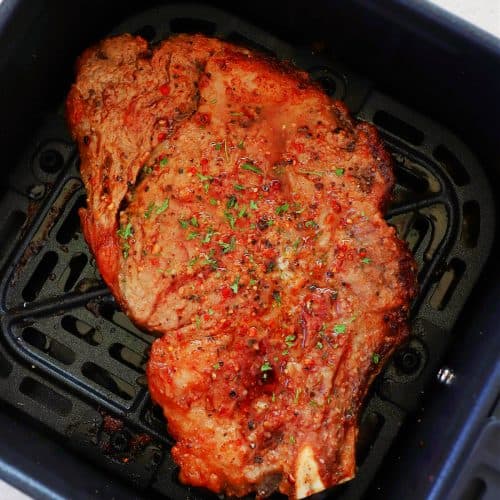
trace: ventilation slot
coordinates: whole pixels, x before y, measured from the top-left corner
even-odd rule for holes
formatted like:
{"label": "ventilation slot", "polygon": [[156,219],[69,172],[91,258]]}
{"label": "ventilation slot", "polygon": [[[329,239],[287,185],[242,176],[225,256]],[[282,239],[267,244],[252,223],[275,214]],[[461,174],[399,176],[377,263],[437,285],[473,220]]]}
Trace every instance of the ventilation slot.
{"label": "ventilation slot", "polygon": [[1,229],[0,234],[0,241],[3,243],[0,247],[0,257],[4,257],[4,252],[9,242],[13,242],[16,241],[19,231],[23,225],[26,219],[26,215],[22,211],[18,210],[13,210],[9,215],[5,223]]}
{"label": "ventilation slot", "polygon": [[24,300],[28,301],[33,301],[39,294],[48,278],[52,273],[58,261],[58,257],[56,253],[52,251],[45,253],[24,289],[22,293]]}
{"label": "ventilation slot", "polygon": [[77,254],[71,258],[70,263],[61,276],[60,281],[64,283],[64,291],[67,292],[71,290],[75,285],[77,281],[85,267],[88,261],[88,257],[84,254]]}
{"label": "ventilation slot", "polygon": [[124,364],[124,365],[137,371],[143,373],[144,371],[145,364],[147,360],[145,356],[141,355],[120,343],[116,343],[111,346],[109,350],[111,357],[119,361]]}
{"label": "ventilation slot", "polygon": [[357,461],[360,466],[367,457],[381,430],[385,421],[383,417],[377,413],[371,412],[363,415],[360,427],[356,448]]}
{"label": "ventilation slot", "polygon": [[151,402],[150,399],[148,403],[145,407],[144,411],[142,415],[142,420],[152,429],[158,433],[164,434],[167,424],[160,406]]}
{"label": "ventilation slot", "polygon": [[429,191],[429,185],[428,180],[418,175],[414,172],[410,170],[403,168],[396,162],[395,175],[397,184],[398,184],[405,189],[418,194],[422,194]]}
{"label": "ventilation slot", "polygon": [[419,130],[389,113],[382,111],[377,111],[375,114],[373,119],[375,124],[381,127],[392,134],[414,145],[419,145],[423,142],[424,134]]}
{"label": "ventilation slot", "polygon": [[100,344],[103,340],[102,335],[99,330],[95,328],[87,323],[71,315],[65,315],[61,321],[61,325],[63,329],[75,336],[83,340],[87,343],[92,346],[96,346]]}
{"label": "ventilation slot", "polygon": [[314,68],[309,71],[313,79],[319,83],[323,89],[328,95],[333,97],[337,89],[336,79],[329,70],[328,68],[324,67],[320,67],[318,68]]}
{"label": "ventilation slot", "polygon": [[440,163],[455,183],[459,186],[463,186],[469,183],[470,179],[469,175],[464,167],[454,154],[449,151],[445,146],[441,145],[434,150],[433,155]]}
{"label": "ventilation slot", "polygon": [[270,49],[254,41],[247,38],[239,33],[235,32],[231,32],[226,38],[228,42],[229,41],[243,46],[252,49],[256,50],[269,55],[276,56],[276,54]]}
{"label": "ventilation slot", "polygon": [[421,216],[417,216],[414,220],[405,238],[411,251],[415,253],[420,246],[424,238],[430,229],[430,223],[425,217]]}
{"label": "ventilation slot", "polygon": [[24,341],[55,359],[66,365],[69,365],[73,363],[75,359],[75,353],[70,349],[56,340],[52,339],[33,327],[28,327],[23,330],[22,337]]}
{"label": "ventilation slot", "polygon": [[0,352],[0,377],[3,378],[7,378],[10,374],[12,370],[12,365],[2,352]]}
{"label": "ventilation slot", "polygon": [[463,222],[462,226],[461,239],[464,245],[469,248],[476,248],[480,232],[480,213],[479,204],[475,201],[469,201],[463,204]]}
{"label": "ventilation slot", "polygon": [[209,36],[214,35],[216,31],[216,27],[215,23],[208,21],[199,19],[187,18],[177,18],[170,21],[171,32],[176,33],[201,33]]}
{"label": "ventilation slot", "polygon": [[430,299],[430,305],[437,310],[443,310],[449,302],[457,285],[464,273],[466,268],[465,263],[458,259],[453,259],[446,270],[443,274]]}
{"label": "ventilation slot", "polygon": [[91,362],[86,362],[82,367],[82,374],[86,377],[102,387],[125,400],[131,400],[135,395],[135,391],[132,386],[113,374]]}
{"label": "ventilation slot", "polygon": [[62,416],[68,415],[71,412],[72,404],[70,400],[56,392],[52,389],[44,385],[30,377],[25,377],[20,384],[20,391],[24,394],[48,409]]}
{"label": "ventilation slot", "polygon": [[78,213],[78,210],[86,205],[85,196],[80,196],[76,201],[65,220],[59,229],[56,235],[56,239],[59,243],[64,244],[68,244],[75,235],[78,230],[79,232],[80,225],[80,221]]}
{"label": "ventilation slot", "polygon": [[479,478],[474,478],[468,485],[461,496],[460,495],[460,500],[482,500],[486,491],[486,485],[485,481]]}

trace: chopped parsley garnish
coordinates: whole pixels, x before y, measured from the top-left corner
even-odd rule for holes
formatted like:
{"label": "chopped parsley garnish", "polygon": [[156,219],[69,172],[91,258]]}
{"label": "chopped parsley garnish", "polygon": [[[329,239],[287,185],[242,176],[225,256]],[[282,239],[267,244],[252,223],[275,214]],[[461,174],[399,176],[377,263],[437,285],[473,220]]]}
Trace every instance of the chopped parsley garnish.
{"label": "chopped parsley garnish", "polygon": [[312,171],[302,170],[298,170],[298,172],[304,174],[308,175],[312,175],[320,177],[324,175],[325,172],[319,171]]}
{"label": "chopped parsley garnish", "polygon": [[333,333],[336,335],[345,333],[346,329],[346,325],[344,324],[336,324],[333,329]]}
{"label": "chopped parsley garnish", "polygon": [[380,355],[377,353],[373,353],[372,356],[372,360],[374,364],[378,364],[380,361]]}
{"label": "chopped parsley garnish", "polygon": [[371,263],[371,259],[369,258],[364,258],[360,261],[364,264],[368,264]]}
{"label": "chopped parsley garnish", "polygon": [[214,364],[213,367],[214,370],[219,370],[221,366],[221,362],[218,362]]}
{"label": "chopped parsley garnish", "polygon": [[249,286],[253,286],[257,284],[258,282],[258,281],[252,278],[251,280],[250,278],[249,285]]}
{"label": "chopped parsley garnish", "polygon": [[213,176],[208,175],[204,175],[200,173],[197,173],[197,177],[202,181],[208,181],[213,180]]}
{"label": "chopped parsley garnish", "polygon": [[250,163],[245,163],[241,165],[242,170],[243,169],[261,175],[263,174],[262,170],[258,167]]}
{"label": "chopped parsley garnish", "polygon": [[295,444],[296,441],[294,436],[292,435],[290,435],[289,440],[290,444]]}
{"label": "chopped parsley garnish", "polygon": [[216,233],[213,228],[209,228],[205,236],[203,237],[202,242],[203,243],[209,243],[214,234],[216,234]]}
{"label": "chopped parsley garnish", "polygon": [[230,285],[230,289],[232,290],[234,294],[237,294],[239,289],[239,286],[240,276],[238,276],[234,279],[236,280]]}
{"label": "chopped parsley garnish", "polygon": [[322,342],[320,341],[318,341],[316,345],[316,349],[317,348],[320,350],[322,350],[324,346]]}
{"label": "chopped parsley garnish", "polygon": [[275,212],[277,215],[281,215],[287,212],[289,208],[289,204],[287,203],[285,203],[281,205],[277,207],[276,206]]}
{"label": "chopped parsley garnish", "polygon": [[341,176],[344,174],[345,170],[342,168],[336,168],[335,171],[334,170],[336,176]]}
{"label": "chopped parsley garnish", "polygon": [[189,222],[190,225],[194,227],[199,227],[199,225],[196,217],[194,216],[192,216]]}
{"label": "chopped parsley garnish", "polygon": [[246,189],[243,185],[237,184],[235,184],[234,187],[235,190],[242,191]]}
{"label": "chopped parsley garnish", "polygon": [[125,227],[121,226],[119,230],[117,231],[117,235],[121,238],[126,240],[127,239],[132,236],[133,232],[133,229],[131,223],[129,222]]}
{"label": "chopped parsley garnish", "polygon": [[257,210],[258,206],[256,202],[254,200],[250,200],[250,201],[249,205],[252,210]]}
{"label": "chopped parsley garnish", "polygon": [[147,219],[149,219],[155,206],[153,202],[151,202],[148,206],[144,214],[144,218]]}
{"label": "chopped parsley garnish", "polygon": [[165,167],[168,163],[169,159],[166,157],[164,158],[160,161],[160,165],[161,167]]}
{"label": "chopped parsley garnish", "polygon": [[222,149],[222,143],[216,143],[214,146],[215,150],[219,151],[220,150]]}
{"label": "chopped parsley garnish", "polygon": [[213,315],[214,314],[214,310],[210,308],[209,308],[207,312],[209,315]]}
{"label": "chopped parsley garnish", "polygon": [[242,139],[239,143],[238,141],[237,147],[240,149],[244,149],[245,145],[244,146],[244,142]]}
{"label": "chopped parsley garnish", "polygon": [[236,240],[234,236],[232,236],[229,243],[223,242],[219,242],[219,244],[222,248],[222,250],[224,254],[229,253],[229,252],[234,250],[236,242]]}
{"label": "chopped parsley garnish", "polygon": [[230,226],[233,230],[235,228],[235,224],[236,220],[234,215],[230,212],[226,211],[225,210],[224,215]]}
{"label": "chopped parsley garnish", "polygon": [[301,241],[301,240],[299,237],[297,240],[293,242],[292,246],[295,251],[297,251],[300,243]]}
{"label": "chopped parsley garnish", "polygon": [[305,227],[309,228],[313,228],[316,229],[320,226],[313,220],[310,220],[305,222]]}
{"label": "chopped parsley garnish", "polygon": [[228,200],[226,204],[226,208],[229,209],[235,208],[237,204],[237,200],[236,196],[232,195]]}
{"label": "chopped parsley garnish", "polygon": [[212,197],[209,201],[210,205],[215,206],[217,205],[217,200],[213,198]]}
{"label": "chopped parsley garnish", "polygon": [[195,232],[190,232],[187,237],[187,240],[192,240],[198,237],[199,235],[199,233]]}
{"label": "chopped parsley garnish", "polygon": [[214,270],[216,270],[218,265],[217,261],[214,257],[214,249],[211,249],[209,253],[202,262],[203,265],[208,265]]}
{"label": "chopped parsley garnish", "polygon": [[296,340],[296,336],[294,335],[287,335],[285,339],[285,343],[288,347],[292,347]]}
{"label": "chopped parsley garnish", "polygon": [[142,170],[145,175],[148,175],[152,173],[153,172],[153,168],[150,166],[144,166]]}
{"label": "chopped parsley garnish", "polygon": [[199,329],[200,329],[202,320],[201,321],[201,317],[198,315],[196,315],[195,320],[196,328]]}
{"label": "chopped parsley garnish", "polygon": [[179,220],[179,223],[183,229],[187,229],[189,225],[189,221],[185,220]]}
{"label": "chopped parsley garnish", "polygon": [[160,206],[156,208],[155,213],[158,215],[162,213],[169,208],[169,200],[168,198],[164,200]]}
{"label": "chopped parsley garnish", "polygon": [[217,102],[217,98],[213,98],[209,101],[210,103],[211,104],[216,104]]}
{"label": "chopped parsley garnish", "polygon": [[275,301],[278,305],[281,305],[281,297],[279,291],[274,291],[273,294],[272,294]]}
{"label": "chopped parsley garnish", "polygon": [[273,369],[269,361],[265,361],[261,366],[260,371],[261,369],[261,372],[271,371]]}
{"label": "chopped parsley garnish", "polygon": [[241,208],[238,213],[238,218],[241,218],[245,216],[247,212],[247,208],[245,206],[241,207]]}
{"label": "chopped parsley garnish", "polygon": [[192,267],[198,262],[199,258],[200,257],[194,257],[188,261],[188,266],[191,267]]}

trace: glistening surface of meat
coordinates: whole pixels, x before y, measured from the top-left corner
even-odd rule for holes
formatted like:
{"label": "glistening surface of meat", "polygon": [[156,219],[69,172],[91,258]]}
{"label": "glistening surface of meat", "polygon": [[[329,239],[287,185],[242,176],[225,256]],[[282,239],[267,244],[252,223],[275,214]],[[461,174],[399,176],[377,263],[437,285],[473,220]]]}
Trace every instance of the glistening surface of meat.
{"label": "glistening surface of meat", "polygon": [[125,311],[139,326],[163,335],[153,345],[148,370],[150,393],[164,409],[170,434],[178,441],[172,450],[184,482],[239,496],[253,491],[263,497],[277,490],[297,499],[352,478],[355,472],[355,445],[360,408],[368,387],[389,354],[408,335],[407,310],[416,290],[414,261],[382,216],[393,182],[390,158],[372,126],[352,120],[342,103],[332,101],[302,72],[239,47],[201,36],[176,36],[151,51],[144,40],[126,35],[103,41],[80,57],[77,79],[67,100],[68,120],[82,157],[81,172],[88,194],[88,208],[81,213],[84,232],[104,278]]}

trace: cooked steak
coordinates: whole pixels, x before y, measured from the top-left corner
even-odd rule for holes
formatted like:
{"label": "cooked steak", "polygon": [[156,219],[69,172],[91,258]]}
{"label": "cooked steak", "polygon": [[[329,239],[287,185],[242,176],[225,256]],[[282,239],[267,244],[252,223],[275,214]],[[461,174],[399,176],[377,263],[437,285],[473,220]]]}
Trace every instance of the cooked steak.
{"label": "cooked steak", "polygon": [[408,335],[407,312],[416,289],[415,264],[409,252],[382,217],[393,183],[392,163],[373,126],[353,120],[342,103],[330,99],[302,72],[248,50],[204,36],[175,36],[152,50],[142,38],[125,35],[103,41],[83,54],[79,61],[77,77],[67,100],[68,122],[80,148],[82,177],[88,193],[87,208],[81,211],[83,229],[103,277],[124,310],[140,327],[162,335],[153,345],[148,370],[150,393],[166,414],[170,434],[178,441],[172,450],[183,482],[236,496],[254,492],[263,497],[277,490],[298,499],[353,478],[355,471],[355,445],[360,407],[371,382],[393,350]]}

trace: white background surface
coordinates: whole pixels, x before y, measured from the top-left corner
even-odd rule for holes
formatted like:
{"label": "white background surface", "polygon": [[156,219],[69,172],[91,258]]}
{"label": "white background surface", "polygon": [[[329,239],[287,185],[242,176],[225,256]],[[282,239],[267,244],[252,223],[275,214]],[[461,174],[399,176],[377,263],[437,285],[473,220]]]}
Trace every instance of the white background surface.
{"label": "white background surface", "polygon": [[[439,6],[465,20],[500,38],[500,0],[429,0],[434,4]],[[27,500],[30,498],[0,479],[0,499],[5,500]],[[2,0],[0,1],[1,6]]]}

